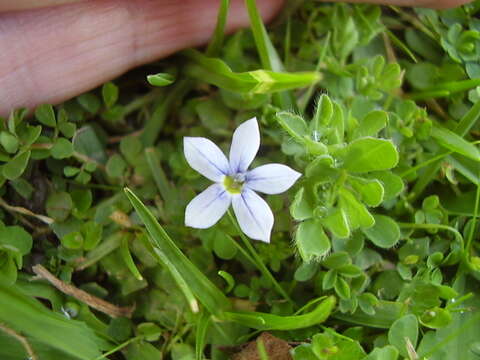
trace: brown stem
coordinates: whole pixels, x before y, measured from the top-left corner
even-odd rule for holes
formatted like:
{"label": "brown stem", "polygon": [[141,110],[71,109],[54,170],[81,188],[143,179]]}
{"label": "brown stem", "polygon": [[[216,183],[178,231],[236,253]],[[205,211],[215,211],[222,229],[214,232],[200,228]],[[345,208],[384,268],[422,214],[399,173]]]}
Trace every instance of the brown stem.
{"label": "brown stem", "polygon": [[12,206],[7,203],[1,198],[0,199],[0,206],[4,207],[6,210],[34,217],[43,222],[49,225],[53,223],[54,219],[51,218],[46,216],[37,214],[25,208],[17,206]]}
{"label": "brown stem", "polygon": [[8,335],[14,338],[19,342],[20,342],[23,347],[31,360],[38,360],[38,359],[27,339],[12,329],[11,329],[5,325],[0,323],[0,330],[7,334]]}
{"label": "brown stem", "polygon": [[90,294],[72,285],[68,284],[57,278],[41,265],[39,264],[32,267],[34,273],[40,277],[45,279],[51,283],[56,288],[63,293],[71,296],[95,309],[112,317],[125,317],[130,318],[135,307],[118,307],[104,300]]}

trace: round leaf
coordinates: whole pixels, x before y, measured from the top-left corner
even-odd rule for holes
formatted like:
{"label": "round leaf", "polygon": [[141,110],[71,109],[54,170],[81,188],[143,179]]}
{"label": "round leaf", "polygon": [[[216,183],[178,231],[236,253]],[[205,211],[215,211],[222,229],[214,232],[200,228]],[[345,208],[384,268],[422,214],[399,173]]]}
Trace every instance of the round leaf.
{"label": "round leaf", "polygon": [[396,222],[389,217],[381,215],[374,215],[375,223],[373,227],[363,230],[364,233],[370,241],[371,241],[376,245],[382,248],[389,248],[395,245],[399,241],[400,237],[400,229]]}
{"label": "round leaf", "polygon": [[6,227],[0,228],[0,244],[18,252],[22,255],[28,254],[31,250],[33,241],[32,240],[32,236],[21,227],[19,226],[10,226]]}
{"label": "round leaf", "polygon": [[8,132],[4,131],[3,131],[1,132],[0,133],[0,144],[2,145],[6,152],[12,154],[17,152],[19,144],[17,137]]}
{"label": "round leaf", "polygon": [[13,180],[21,176],[26,169],[31,152],[27,151],[22,153],[18,154],[11,160],[3,166],[2,172],[4,177],[9,180]]}
{"label": "round leaf", "polygon": [[54,127],[56,126],[56,123],[55,114],[52,106],[48,104],[45,104],[38,106],[35,111],[35,116],[39,122],[47,126]]}
{"label": "round leaf", "polygon": [[59,138],[50,150],[52,157],[56,159],[62,159],[70,157],[73,153],[74,151],[73,146],[71,142],[64,138]]}
{"label": "round leaf", "polygon": [[71,196],[65,192],[58,192],[60,193],[55,193],[49,196],[46,203],[46,210],[48,215],[53,218],[57,221],[62,221],[66,220],[72,210],[73,204]]}
{"label": "round leaf", "polygon": [[330,251],[331,246],[330,241],[326,235],[320,222],[315,219],[310,219],[300,224],[295,237],[296,244],[303,261],[308,262],[313,259],[322,257]]}
{"label": "round leaf", "polygon": [[346,154],[344,164],[344,168],[349,171],[355,173],[364,173],[374,171],[386,170],[395,167],[398,162],[399,155],[393,143],[389,140],[366,137],[351,142],[346,148]]}
{"label": "round leaf", "polygon": [[388,333],[388,339],[390,344],[395,346],[404,357],[408,357],[406,339],[409,339],[414,348],[416,347],[418,336],[418,322],[416,316],[411,314],[408,314],[397,320],[393,323]]}

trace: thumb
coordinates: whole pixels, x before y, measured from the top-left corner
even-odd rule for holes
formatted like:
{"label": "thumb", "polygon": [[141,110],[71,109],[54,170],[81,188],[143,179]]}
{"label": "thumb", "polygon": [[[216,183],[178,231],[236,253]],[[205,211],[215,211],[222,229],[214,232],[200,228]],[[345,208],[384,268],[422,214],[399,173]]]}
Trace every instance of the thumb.
{"label": "thumb", "polygon": [[[0,48],[5,49],[0,55],[0,115],[18,107],[33,107],[41,103],[58,103],[97,86],[104,82],[117,76],[134,67],[168,55],[183,48],[202,44],[209,40],[215,26],[219,0],[94,0],[42,9],[0,14]],[[248,25],[249,21],[242,0],[231,0],[228,31]],[[265,19],[271,19],[281,6],[282,0],[261,0],[258,5]]]}

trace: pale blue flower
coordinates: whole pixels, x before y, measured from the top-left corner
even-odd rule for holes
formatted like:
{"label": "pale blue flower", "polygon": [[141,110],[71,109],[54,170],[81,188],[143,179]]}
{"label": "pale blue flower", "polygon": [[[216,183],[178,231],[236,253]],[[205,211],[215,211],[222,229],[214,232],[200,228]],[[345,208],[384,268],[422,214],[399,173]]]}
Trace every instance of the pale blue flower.
{"label": "pale blue flower", "polygon": [[279,194],[290,188],[301,175],[286,165],[278,164],[269,164],[261,166],[249,171],[248,168],[258,151],[260,144],[260,135],[257,120],[253,118],[240,125],[234,132],[228,160],[219,148],[210,140],[200,137],[184,137],[184,153],[187,161],[191,167],[207,178],[215,182],[191,201],[186,208],[185,219],[186,226],[197,228],[207,228],[213,226],[225,214],[231,203],[240,227],[244,233],[253,239],[269,242],[274,220],[272,212],[268,205],[255,191],[267,194]]}

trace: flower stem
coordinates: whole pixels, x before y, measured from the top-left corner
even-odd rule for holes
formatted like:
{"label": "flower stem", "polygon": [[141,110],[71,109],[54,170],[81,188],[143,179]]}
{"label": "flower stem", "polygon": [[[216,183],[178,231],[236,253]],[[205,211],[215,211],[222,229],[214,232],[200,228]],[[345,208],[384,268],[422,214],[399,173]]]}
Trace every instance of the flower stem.
{"label": "flower stem", "polygon": [[232,223],[239,232],[241,238],[245,246],[249,252],[255,264],[258,269],[264,276],[270,280],[273,286],[277,291],[286,300],[293,305],[295,305],[294,301],[291,298],[287,293],[277,281],[268,269],[258,254],[253,246],[250,241],[241,230],[238,223],[230,210],[228,210],[228,215]]}

